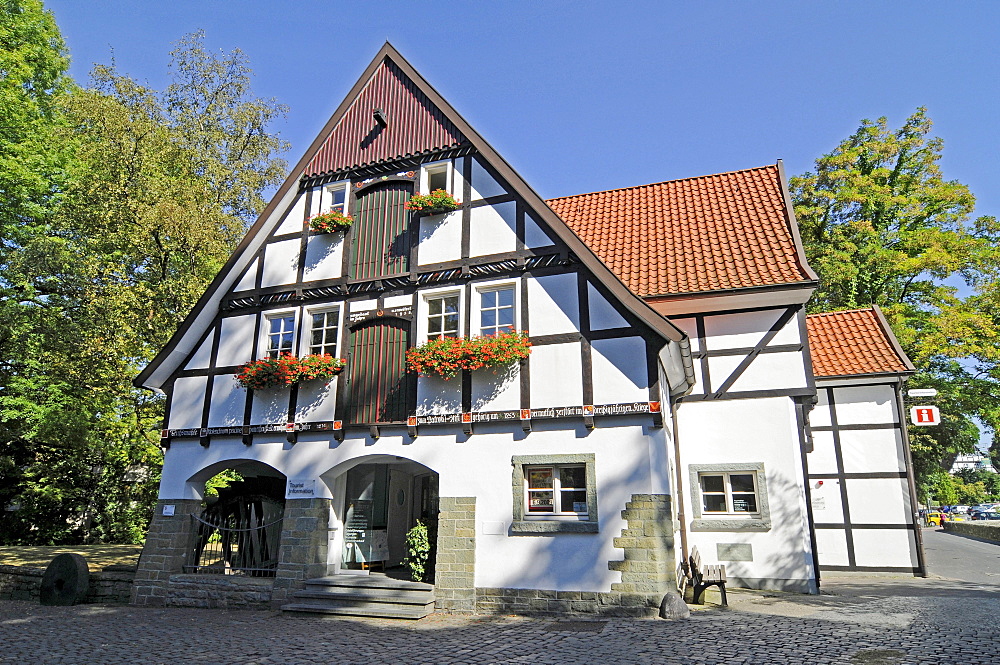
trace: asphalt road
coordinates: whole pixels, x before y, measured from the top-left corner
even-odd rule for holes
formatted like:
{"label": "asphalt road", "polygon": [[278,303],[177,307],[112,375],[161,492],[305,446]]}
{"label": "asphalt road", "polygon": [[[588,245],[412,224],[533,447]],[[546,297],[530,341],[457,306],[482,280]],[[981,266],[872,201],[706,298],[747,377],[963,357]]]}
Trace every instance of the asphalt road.
{"label": "asphalt road", "polygon": [[924,548],[929,573],[943,578],[978,584],[1000,587],[1000,544],[982,541],[946,532],[939,528],[925,528],[923,532]]}

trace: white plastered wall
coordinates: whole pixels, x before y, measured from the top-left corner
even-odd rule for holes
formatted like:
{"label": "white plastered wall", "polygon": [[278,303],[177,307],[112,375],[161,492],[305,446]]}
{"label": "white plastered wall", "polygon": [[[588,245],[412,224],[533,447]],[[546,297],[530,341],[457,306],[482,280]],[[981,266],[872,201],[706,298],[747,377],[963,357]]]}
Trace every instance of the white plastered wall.
{"label": "white plastered wall", "polygon": [[[813,566],[794,404],[789,397],[685,402],[678,407],[678,425],[684,483],[691,485],[690,465],[729,463],[764,464],[770,527],[767,531],[742,530],[738,528],[714,531],[690,529],[688,537],[690,545],[697,546],[705,563],[726,564],[728,577],[762,588],[784,588],[806,590],[814,585],[815,573]],[[718,553],[719,545],[751,545],[752,561],[719,560]],[[693,513],[691,486],[684,486],[685,514],[691,524]]]}
{"label": "white plastered wall", "polygon": [[[263,462],[291,479],[316,479],[317,495],[334,499],[335,512],[340,513],[344,495],[334,495],[337,477],[357,462],[372,461],[373,454],[410,459],[440,473],[440,496],[476,497],[476,586],[485,587],[528,588],[574,591],[610,591],[612,582],[620,581],[620,573],[608,570],[608,562],[624,560],[624,552],[612,544],[626,525],[620,514],[634,493],[669,493],[666,428],[651,429],[647,418],[620,418],[612,425],[587,431],[582,424],[563,421],[540,422],[529,435],[508,426],[478,424],[471,438],[455,432],[455,427],[423,427],[417,440],[410,439],[401,428],[383,428],[377,441],[350,430],[342,443],[317,434],[301,433],[297,443],[289,444],[282,435],[256,435],[252,446],[245,446],[238,437],[213,437],[207,449],[194,440],[176,440],[166,452],[159,497],[164,500],[201,498],[204,474],[251,460]],[[508,535],[513,518],[512,455],[594,453],[600,533]]]}

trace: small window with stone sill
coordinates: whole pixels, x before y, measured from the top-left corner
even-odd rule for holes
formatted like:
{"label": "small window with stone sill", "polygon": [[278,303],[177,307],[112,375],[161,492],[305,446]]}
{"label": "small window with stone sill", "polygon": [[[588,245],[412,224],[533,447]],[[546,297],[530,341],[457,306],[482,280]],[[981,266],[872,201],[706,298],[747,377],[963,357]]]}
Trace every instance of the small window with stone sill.
{"label": "small window with stone sill", "polygon": [[514,492],[514,520],[510,531],[515,534],[531,534],[565,532],[580,533],[594,533],[598,532],[597,513],[596,480],[593,454],[566,454],[562,455],[536,455],[516,456],[512,457]]}
{"label": "small window with stone sill", "polygon": [[689,466],[691,485],[691,527],[693,531],[769,531],[771,526],[764,465],[760,463],[728,463],[724,464],[693,464]]}

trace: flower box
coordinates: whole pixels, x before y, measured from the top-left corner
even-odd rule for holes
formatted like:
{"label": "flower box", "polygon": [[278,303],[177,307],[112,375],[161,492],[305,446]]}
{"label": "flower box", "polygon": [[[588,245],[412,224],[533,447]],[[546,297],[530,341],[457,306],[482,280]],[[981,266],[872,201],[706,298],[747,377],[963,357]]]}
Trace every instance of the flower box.
{"label": "flower box", "polygon": [[317,380],[328,381],[342,372],[346,364],[345,360],[327,355],[310,355],[298,358],[289,354],[283,354],[276,358],[265,358],[247,363],[241,367],[236,376],[237,382],[245,389],[261,390],[286,387],[307,381]]}
{"label": "flower box", "polygon": [[461,203],[444,190],[438,189],[426,195],[418,194],[413,195],[404,205],[405,208],[423,215],[430,215],[453,211],[459,208]]}
{"label": "flower box", "polygon": [[408,350],[406,355],[407,369],[425,376],[438,375],[445,379],[450,379],[463,370],[476,370],[484,368],[496,368],[506,367],[528,357],[531,347],[527,331],[512,331],[490,336],[468,338],[464,337],[459,338],[445,337],[430,340],[426,343]]}
{"label": "flower box", "polygon": [[333,233],[347,230],[353,223],[353,218],[337,210],[332,210],[328,212],[315,215],[309,219],[309,225],[311,230],[321,233]]}

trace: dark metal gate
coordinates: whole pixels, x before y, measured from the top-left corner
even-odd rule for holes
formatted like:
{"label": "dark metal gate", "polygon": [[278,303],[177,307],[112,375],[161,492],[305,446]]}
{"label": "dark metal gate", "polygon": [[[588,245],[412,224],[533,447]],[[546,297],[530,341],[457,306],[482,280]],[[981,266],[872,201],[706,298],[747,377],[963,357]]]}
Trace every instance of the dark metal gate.
{"label": "dark metal gate", "polygon": [[284,508],[283,503],[267,496],[243,495],[216,504],[206,509],[201,516],[191,515],[196,522],[198,534],[192,558],[193,563],[185,566],[186,571],[213,574],[239,574],[260,577],[274,576],[277,567]]}
{"label": "dark metal gate", "polygon": [[350,359],[348,365],[350,369],[350,397],[349,422],[356,424],[398,423],[405,421],[410,403],[410,382],[406,373],[405,360],[410,325],[408,321],[392,318],[382,318],[361,324],[352,331]]}
{"label": "dark metal gate", "polygon": [[352,231],[351,277],[357,279],[372,279],[405,273],[408,269],[408,259],[410,247],[408,225],[410,213],[404,206],[412,194],[412,182],[391,181],[367,189],[358,195],[355,208],[355,220]]}

